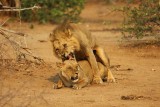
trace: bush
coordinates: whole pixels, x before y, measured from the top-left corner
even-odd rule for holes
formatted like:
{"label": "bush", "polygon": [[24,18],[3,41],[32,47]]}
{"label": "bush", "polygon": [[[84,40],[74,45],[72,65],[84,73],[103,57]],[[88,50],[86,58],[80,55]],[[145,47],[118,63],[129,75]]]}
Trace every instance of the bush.
{"label": "bush", "polygon": [[123,10],[126,16],[124,19],[123,33],[125,37],[131,37],[142,38],[146,36],[153,36],[157,37],[159,34],[158,30],[160,30],[160,5],[159,0],[141,0],[140,5],[139,3],[138,7],[128,7],[130,6],[124,7],[124,10]]}
{"label": "bush", "polygon": [[74,20],[74,21],[78,20],[80,14],[82,9],[83,9],[85,0],[22,0],[22,8],[29,7],[31,7],[35,5],[38,5],[42,7],[41,9],[34,11],[29,10],[22,12],[22,19],[26,21],[34,21],[36,20],[42,23],[48,22],[56,22],[60,23],[61,22],[65,19],[67,19]]}

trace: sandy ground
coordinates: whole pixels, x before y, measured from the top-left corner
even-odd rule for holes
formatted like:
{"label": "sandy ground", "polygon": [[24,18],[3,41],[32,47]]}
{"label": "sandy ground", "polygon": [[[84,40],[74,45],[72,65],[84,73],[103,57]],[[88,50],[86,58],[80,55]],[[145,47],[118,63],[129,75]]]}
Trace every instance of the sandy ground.
{"label": "sandy ground", "polygon": [[[9,28],[21,31],[26,33],[29,35],[26,40],[29,48],[31,48],[33,53],[39,56],[44,59],[47,64],[42,65],[38,65],[33,63],[29,63],[26,67],[23,63],[16,65],[14,69],[4,69],[1,66],[0,73],[0,107],[66,107],[130,107],[158,107],[160,104],[160,83],[159,79],[160,73],[160,48],[153,45],[138,47],[127,46],[127,47],[120,45],[122,44],[126,44],[126,42],[121,42],[121,38],[122,36],[120,32],[107,31],[103,31],[103,29],[108,28],[114,28],[120,25],[122,18],[122,13],[113,13],[107,14],[112,6],[108,6],[100,4],[91,4],[86,6],[85,10],[81,14],[86,27],[91,30],[93,36],[97,37],[97,40],[100,44],[107,52],[109,56],[111,61],[111,65],[119,65],[119,68],[113,68],[112,71],[116,79],[116,83],[106,83],[103,85],[91,85],[80,90],[75,90],[68,88],[59,89],[57,90],[53,89],[53,77],[58,71],[55,65],[55,61],[60,61],[54,57],[52,53],[52,47],[48,37],[49,33],[55,28],[55,25],[45,24],[47,25],[41,25],[33,23],[34,29],[29,28],[30,24],[24,23],[13,28],[13,23],[8,25],[8,29]],[[45,42],[39,42],[43,40]]]}

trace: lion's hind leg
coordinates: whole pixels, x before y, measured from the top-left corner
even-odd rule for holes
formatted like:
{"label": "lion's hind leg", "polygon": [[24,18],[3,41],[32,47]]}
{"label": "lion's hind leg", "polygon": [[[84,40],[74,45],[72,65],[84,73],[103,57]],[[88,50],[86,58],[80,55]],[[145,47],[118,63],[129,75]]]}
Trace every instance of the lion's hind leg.
{"label": "lion's hind leg", "polygon": [[94,53],[97,58],[98,56],[98,60],[100,60],[101,64],[102,62],[107,69],[107,70],[106,74],[107,72],[106,76],[107,75],[106,79],[107,77],[107,82],[115,82],[115,78],[114,78],[112,73],[110,69],[110,63],[109,59],[106,54],[103,48],[102,48],[98,46],[94,49]]}

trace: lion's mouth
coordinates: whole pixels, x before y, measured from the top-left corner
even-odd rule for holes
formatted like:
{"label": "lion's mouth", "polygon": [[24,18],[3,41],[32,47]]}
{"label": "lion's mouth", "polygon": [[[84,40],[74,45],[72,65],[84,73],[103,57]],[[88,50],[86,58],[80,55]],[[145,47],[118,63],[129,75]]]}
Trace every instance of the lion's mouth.
{"label": "lion's mouth", "polygon": [[67,54],[63,54],[62,57],[63,62],[64,61],[67,60],[71,60],[75,59],[74,54],[72,51],[71,53]]}
{"label": "lion's mouth", "polygon": [[80,79],[78,79],[78,74],[76,77],[71,77],[71,81],[75,83],[76,82]]}

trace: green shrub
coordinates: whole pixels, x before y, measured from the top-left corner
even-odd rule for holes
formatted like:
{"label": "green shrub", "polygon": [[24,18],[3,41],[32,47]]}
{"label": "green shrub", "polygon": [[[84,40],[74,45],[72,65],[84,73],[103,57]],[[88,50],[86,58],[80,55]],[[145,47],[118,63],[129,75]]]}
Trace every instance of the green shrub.
{"label": "green shrub", "polygon": [[123,33],[125,37],[130,37],[143,38],[145,36],[153,36],[157,37],[160,34],[158,30],[160,30],[160,4],[159,0],[141,0],[140,5],[139,3],[138,7],[128,7],[130,6],[124,7],[124,12],[126,16],[124,20]]}
{"label": "green shrub", "polygon": [[22,12],[22,19],[26,21],[34,21],[36,20],[42,23],[48,22],[56,22],[60,23],[61,22],[65,19],[69,19],[74,21],[78,20],[80,14],[82,9],[83,9],[85,0],[22,0],[22,8],[29,7],[33,7],[31,6],[38,5],[42,7],[43,8],[33,11],[29,10],[25,11]]}

